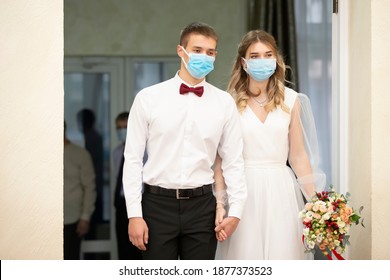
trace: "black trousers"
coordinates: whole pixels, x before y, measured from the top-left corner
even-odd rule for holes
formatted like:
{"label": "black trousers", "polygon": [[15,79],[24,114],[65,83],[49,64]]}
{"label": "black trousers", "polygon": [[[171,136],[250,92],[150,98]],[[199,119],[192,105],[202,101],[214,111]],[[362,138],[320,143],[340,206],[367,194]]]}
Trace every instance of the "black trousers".
{"label": "black trousers", "polygon": [[126,206],[124,202],[117,206],[116,211],[116,222],[115,220],[117,242],[118,250],[118,260],[142,260],[142,255],[141,251],[130,242],[128,232],[128,220]]}
{"label": "black trousers", "polygon": [[80,260],[80,256],[81,238],[79,238],[76,231],[78,222],[76,222],[76,223],[64,225],[64,245],[63,243],[64,249],[64,260]]}
{"label": "black trousers", "polygon": [[143,216],[149,228],[149,241],[147,245],[147,250],[143,252],[143,259],[148,260],[210,260],[214,259],[217,245],[217,241],[215,235],[215,213],[216,201],[214,196],[211,192],[202,196],[179,200],[173,197],[169,197],[148,193],[143,194],[142,202]]}

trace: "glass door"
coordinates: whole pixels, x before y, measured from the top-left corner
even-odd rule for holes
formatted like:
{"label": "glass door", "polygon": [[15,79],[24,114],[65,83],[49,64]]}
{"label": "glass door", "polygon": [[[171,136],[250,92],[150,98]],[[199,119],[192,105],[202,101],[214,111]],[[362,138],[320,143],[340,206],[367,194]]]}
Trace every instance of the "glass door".
{"label": "glass door", "polygon": [[111,152],[120,144],[116,133],[115,124],[115,119],[120,112],[128,112],[136,94],[143,88],[173,77],[180,66],[180,58],[174,57],[66,57],[65,61],[64,86],[64,116],[67,123],[67,135],[70,141],[87,149],[91,154],[94,162],[98,197],[95,212],[92,218],[92,225],[90,233],[82,240],[81,253],[81,259],[118,259],[115,225],[115,211],[113,201],[117,176],[115,171],[113,158]]}
{"label": "glass door", "polygon": [[91,155],[95,172],[97,197],[94,214],[92,215],[90,231],[82,242],[81,251],[81,259],[116,259],[115,228],[112,207],[112,196],[116,180],[111,163],[111,152],[117,143],[115,135],[115,115],[126,108],[121,108],[120,104],[124,104],[123,76],[124,70],[123,59],[109,58],[65,58],[64,89],[64,116],[67,123],[67,135],[70,141],[87,149]]}

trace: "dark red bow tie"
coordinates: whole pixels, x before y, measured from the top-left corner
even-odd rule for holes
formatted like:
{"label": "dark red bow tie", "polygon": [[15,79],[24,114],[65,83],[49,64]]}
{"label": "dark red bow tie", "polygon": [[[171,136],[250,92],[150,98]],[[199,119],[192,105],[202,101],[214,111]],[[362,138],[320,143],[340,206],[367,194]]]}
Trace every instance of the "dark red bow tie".
{"label": "dark red bow tie", "polygon": [[193,92],[195,94],[200,97],[202,96],[204,91],[204,87],[203,86],[197,87],[190,87],[182,83],[180,87],[180,94],[185,94],[189,92]]}

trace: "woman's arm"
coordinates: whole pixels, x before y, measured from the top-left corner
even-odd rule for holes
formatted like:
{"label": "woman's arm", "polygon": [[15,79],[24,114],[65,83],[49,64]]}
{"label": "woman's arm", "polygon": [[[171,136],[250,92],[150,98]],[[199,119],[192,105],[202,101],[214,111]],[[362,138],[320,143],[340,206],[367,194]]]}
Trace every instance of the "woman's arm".
{"label": "woman's arm", "polygon": [[[214,165],[214,194],[216,198],[216,212],[215,225],[217,226],[221,223],[224,218],[226,214],[225,206],[227,201],[227,197],[225,183],[223,175],[222,166],[222,159],[217,153]],[[216,236],[219,241],[224,241],[227,237],[225,233],[221,229],[221,231],[216,233]]]}
{"label": "woman's arm", "polygon": [[298,96],[291,112],[291,120],[289,128],[289,154],[288,159],[291,166],[295,174],[303,192],[306,198],[311,198],[315,193],[316,187],[315,189],[314,179],[312,175],[312,169],[308,155],[305,148],[304,139],[304,131],[301,119],[301,106]]}

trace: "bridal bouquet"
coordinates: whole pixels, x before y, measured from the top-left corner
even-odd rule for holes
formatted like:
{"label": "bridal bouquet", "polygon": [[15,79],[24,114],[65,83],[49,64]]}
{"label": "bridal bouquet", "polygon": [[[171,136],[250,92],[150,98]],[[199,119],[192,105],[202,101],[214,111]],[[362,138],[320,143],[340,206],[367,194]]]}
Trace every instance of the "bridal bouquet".
{"label": "bridal bouquet", "polygon": [[[330,253],[333,253],[337,259],[341,260],[345,259],[340,255],[345,252],[346,246],[350,244],[348,241],[349,237],[348,233],[352,224],[358,224],[361,218],[359,215],[364,208],[360,206],[359,214],[348,204],[349,192],[345,195],[337,193],[331,185],[329,191],[318,193],[313,197],[311,202],[306,203],[305,208],[299,213],[299,217],[302,219],[304,226],[302,240],[307,248],[306,252],[314,251],[316,245],[324,254],[328,259],[332,259]],[[364,227],[363,223],[360,224]]]}

